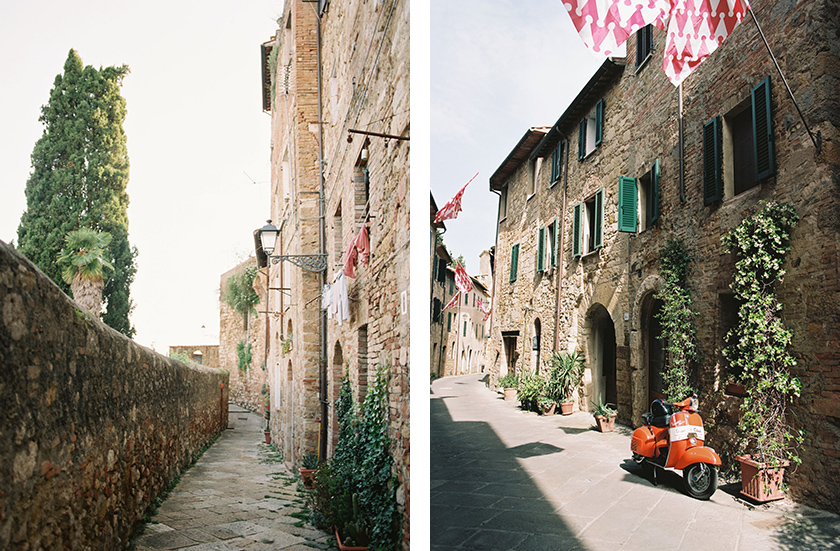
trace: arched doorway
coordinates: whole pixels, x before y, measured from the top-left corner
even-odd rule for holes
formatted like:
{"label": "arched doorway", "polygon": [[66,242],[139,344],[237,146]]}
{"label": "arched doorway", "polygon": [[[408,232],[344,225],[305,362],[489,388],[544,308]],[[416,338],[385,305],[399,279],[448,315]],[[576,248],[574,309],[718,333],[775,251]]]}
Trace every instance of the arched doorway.
{"label": "arched doorway", "polygon": [[660,299],[651,299],[652,301],[645,320],[645,334],[646,362],[648,373],[648,404],[656,399],[666,399],[664,392],[664,380],[663,376],[665,365],[665,343],[662,337],[662,327],[659,319],[663,304]]}
{"label": "arched doorway", "polygon": [[336,409],[333,405],[335,404],[340,392],[342,381],[345,375],[343,351],[339,341],[337,340],[334,346],[334,350],[332,368],[329,402],[329,406],[331,413],[328,417],[329,421],[328,434],[330,435],[328,445],[328,452],[332,453],[338,440],[338,430],[339,428]]}
{"label": "arched doorway", "polygon": [[593,384],[588,393],[589,399],[595,401],[601,400],[614,406],[618,405],[616,367],[616,339],[614,323],[608,311],[600,303],[591,310],[587,343],[587,362],[592,372],[592,380]]}

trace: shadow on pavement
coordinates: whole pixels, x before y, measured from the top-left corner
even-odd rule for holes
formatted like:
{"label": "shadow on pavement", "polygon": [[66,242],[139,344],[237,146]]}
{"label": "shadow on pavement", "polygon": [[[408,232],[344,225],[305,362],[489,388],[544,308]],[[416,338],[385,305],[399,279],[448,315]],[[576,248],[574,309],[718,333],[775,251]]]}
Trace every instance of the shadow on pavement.
{"label": "shadow on pavement", "polygon": [[537,551],[544,549],[563,550],[585,549],[516,459],[559,453],[564,450],[550,444],[534,442],[508,449],[487,423],[478,421],[455,422],[441,397],[433,396],[430,403],[431,413],[430,433],[431,487],[430,503],[431,549],[501,549]]}

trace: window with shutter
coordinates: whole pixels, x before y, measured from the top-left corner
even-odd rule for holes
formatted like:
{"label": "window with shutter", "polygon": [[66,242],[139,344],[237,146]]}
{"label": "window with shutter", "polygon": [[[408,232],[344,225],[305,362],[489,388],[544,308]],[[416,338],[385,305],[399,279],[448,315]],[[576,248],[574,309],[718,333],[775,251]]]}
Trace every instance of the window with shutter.
{"label": "window with shutter", "polygon": [[618,220],[618,231],[625,232],[635,233],[637,225],[637,182],[635,178],[620,176],[618,198],[619,205]]}
{"label": "window with shutter", "polygon": [[519,250],[519,243],[513,245],[511,252],[510,269],[510,276],[509,280],[511,283],[515,281],[517,277],[518,262]]}
{"label": "window with shutter", "polygon": [[558,143],[556,148],[552,154],[552,162],[551,181],[549,185],[552,186],[562,178],[562,168],[564,148],[564,141],[560,140]]}
{"label": "window with shutter", "polygon": [[584,118],[580,123],[579,128],[579,137],[578,160],[582,161],[586,155],[587,151],[586,141],[587,127],[587,119]]}
{"label": "window with shutter", "polygon": [[557,266],[559,235],[559,219],[555,218],[553,222],[548,227],[548,232],[546,238],[547,244],[549,248],[549,261],[551,267]]}
{"label": "window with shutter", "polygon": [[594,143],[595,147],[600,146],[603,140],[604,122],[604,100],[602,99],[596,104],[595,117],[595,139]]}
{"label": "window with shutter", "polygon": [[651,172],[651,190],[649,202],[649,213],[648,220],[650,224],[658,220],[659,214],[659,160],[657,159],[654,163]]}
{"label": "window with shutter", "polygon": [[437,323],[441,321],[441,311],[442,303],[438,298],[434,298],[433,309],[433,322]]}
{"label": "window with shutter", "polygon": [[770,77],[769,76],[751,91],[754,144],[754,161],[756,173],[756,179],[760,180],[774,174],[775,170],[774,155],[773,124],[772,118]]}
{"label": "window with shutter", "polygon": [[583,204],[579,203],[574,206],[573,219],[573,225],[572,248],[574,257],[580,257],[582,253],[581,249],[582,225],[582,216]]}
{"label": "window with shutter", "polygon": [[545,255],[546,233],[546,227],[541,227],[538,231],[537,245],[536,260],[537,269],[537,273],[541,273],[545,271]]}
{"label": "window with shutter", "polygon": [[649,24],[643,27],[636,32],[636,69],[640,68],[642,65],[652,53],[652,25]]}
{"label": "window with shutter", "polygon": [[703,187],[704,205],[709,205],[722,199],[721,154],[721,124],[720,117],[716,117],[704,125],[703,132]]}
{"label": "window with shutter", "polygon": [[593,245],[592,250],[595,250],[603,246],[603,229],[604,207],[604,194],[605,190],[603,188],[594,195],[594,217],[592,225],[593,239]]}

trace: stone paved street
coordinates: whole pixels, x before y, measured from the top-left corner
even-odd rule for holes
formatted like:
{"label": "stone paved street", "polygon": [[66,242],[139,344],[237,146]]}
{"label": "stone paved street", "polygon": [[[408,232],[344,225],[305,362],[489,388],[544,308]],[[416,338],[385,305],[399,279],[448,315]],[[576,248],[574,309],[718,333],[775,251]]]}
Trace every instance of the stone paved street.
{"label": "stone paved street", "polygon": [[542,416],[524,411],[487,389],[480,374],[437,379],[432,385],[430,430],[431,452],[431,549],[459,549],[564,550],[713,551],[840,550],[840,516],[783,501],[756,506],[737,497],[740,483],[721,486],[709,501],[697,501],[682,491],[682,477],[672,472],[660,477],[657,488],[641,475],[629,452],[630,430],[622,426],[612,433],[599,433],[590,414]]}
{"label": "stone paved street", "polygon": [[333,538],[298,518],[303,508],[303,498],[297,492],[296,479],[265,443],[262,431],[263,419],[231,404],[229,428],[191,469],[186,471],[140,536],[134,541],[137,551],[181,549],[192,551],[252,551],[267,550],[306,551],[336,549]]}

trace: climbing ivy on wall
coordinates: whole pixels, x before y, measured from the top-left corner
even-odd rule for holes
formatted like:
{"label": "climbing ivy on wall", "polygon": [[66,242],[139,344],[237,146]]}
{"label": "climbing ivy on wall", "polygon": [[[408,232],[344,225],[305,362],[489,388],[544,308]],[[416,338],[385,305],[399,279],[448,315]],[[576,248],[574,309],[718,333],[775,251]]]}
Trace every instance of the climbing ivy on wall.
{"label": "climbing ivy on wall", "polygon": [[785,273],[783,266],[786,253],[790,249],[791,233],[798,220],[798,215],[790,204],[770,202],[754,217],[749,217],[722,238],[726,251],[737,253],[738,258],[731,287],[739,304],[738,323],[726,337],[731,344],[722,351],[748,392],[742,404],[742,419],[739,425],[746,438],[743,444],[744,450],[758,455],[760,461],[778,464],[788,461],[801,462],[795,453],[795,446],[802,441],[802,436],[791,428],[787,421],[786,410],[790,400],[801,393],[801,381],[790,373],[797,364],[789,349],[793,333],[785,327],[781,315],[782,307],[775,294],[776,283],[781,281]]}
{"label": "climbing ivy on wall", "polygon": [[661,276],[663,280],[662,288],[656,293],[655,298],[661,300],[663,304],[658,316],[663,331],[659,338],[665,339],[666,362],[663,374],[664,391],[670,401],[682,400],[695,391],[690,384],[691,365],[699,360],[694,323],[695,312],[691,310],[692,300],[687,285],[688,270],[692,260],[679,238],[668,241],[660,251],[659,260]]}
{"label": "climbing ivy on wall", "polygon": [[254,307],[259,304],[260,298],[252,286],[258,272],[258,268],[252,265],[247,267],[243,270],[234,274],[228,278],[222,297],[223,299],[230,307],[244,315],[254,311]]}
{"label": "climbing ivy on wall", "polygon": [[252,345],[243,340],[237,343],[237,348],[238,368],[243,371],[247,371],[252,362]]}

